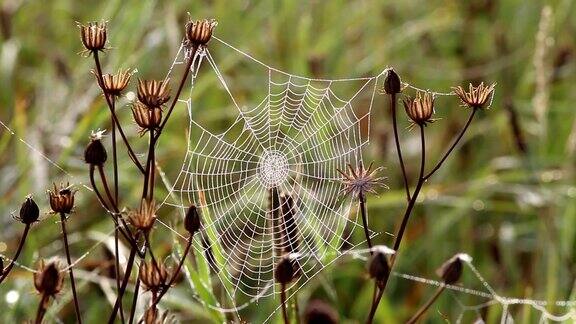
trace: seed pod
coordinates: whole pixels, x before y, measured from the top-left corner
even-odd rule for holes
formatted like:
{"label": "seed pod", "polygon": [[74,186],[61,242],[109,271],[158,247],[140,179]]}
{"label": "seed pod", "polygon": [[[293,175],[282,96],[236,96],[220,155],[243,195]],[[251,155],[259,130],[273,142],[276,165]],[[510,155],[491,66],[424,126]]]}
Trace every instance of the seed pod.
{"label": "seed pod", "polygon": [[274,274],[275,279],[279,284],[285,285],[289,283],[294,279],[296,272],[291,259],[288,255],[282,257],[276,267]]}
{"label": "seed pod", "polygon": [[467,256],[463,254],[457,254],[451,258],[447,261],[438,269],[437,273],[442,279],[445,284],[452,285],[456,283],[460,280],[462,274],[463,268],[463,263],[462,265],[463,258],[466,258]]}
{"label": "seed pod", "polygon": [[459,98],[463,105],[475,109],[479,109],[484,107],[488,100],[491,96],[493,92],[495,87],[495,82],[489,86],[485,86],[483,82],[476,87],[474,87],[470,82],[469,86],[469,90],[465,91],[461,86],[454,87],[452,88],[454,92]]}
{"label": "seed pod", "polygon": [[401,81],[399,75],[394,71],[395,70],[391,68],[387,70],[386,75],[384,82],[384,91],[388,94],[396,94],[401,92],[402,91],[401,86]]}
{"label": "seed pod", "polygon": [[378,245],[372,248],[373,252],[368,265],[368,270],[370,277],[376,280],[377,282],[384,281],[387,279],[390,273],[390,265],[387,256],[395,253],[394,251],[383,245]]}
{"label": "seed pod", "polygon": [[91,133],[90,141],[85,150],[84,154],[84,158],[85,162],[91,165],[97,166],[101,166],[106,162],[107,158],[107,153],[105,148],[101,141],[102,136],[104,132],[99,131]]}
{"label": "seed pod", "polygon": [[163,80],[162,81],[156,80],[144,80],[138,79],[137,95],[140,102],[149,108],[158,108],[167,102],[170,98],[170,94],[169,79]]}
{"label": "seed pod", "polygon": [[142,262],[140,266],[139,272],[139,276],[141,281],[147,290],[157,292],[161,289],[165,287],[168,276],[168,272],[166,268],[163,264],[155,264],[152,262]]}
{"label": "seed pod", "polygon": [[81,33],[81,39],[84,46],[87,50],[92,52],[99,51],[103,51],[105,48],[107,36],[107,26],[105,22],[91,22],[86,25],[79,25]]}
{"label": "seed pod", "polygon": [[21,206],[18,219],[23,223],[29,225],[37,221],[39,217],[39,208],[31,196],[27,196],[26,199]]}
{"label": "seed pod", "polygon": [[75,192],[68,183],[66,186],[61,185],[58,187],[54,183],[54,190],[48,192],[50,205],[53,212],[55,213],[59,213],[70,214],[74,206],[74,196]]}
{"label": "seed pod", "polygon": [[109,95],[116,96],[120,96],[125,89],[128,85],[132,74],[127,70],[124,71],[120,70],[115,74],[106,74],[102,75],[102,86],[105,92]]}
{"label": "seed pod", "polygon": [[217,23],[214,19],[206,20],[189,20],[186,24],[186,38],[187,42],[191,45],[206,45],[211,38],[214,29]]}
{"label": "seed pod", "polygon": [[63,286],[64,276],[60,270],[60,265],[56,262],[51,262],[46,265],[43,260],[40,263],[38,270],[34,275],[34,284],[36,289],[40,294],[49,296],[53,297],[58,294],[61,290]]}
{"label": "seed pod", "polygon": [[192,237],[200,228],[200,215],[199,215],[197,207],[195,205],[191,205],[188,210],[185,217],[184,222],[185,229],[189,232]]}
{"label": "seed pod", "polygon": [[316,299],[309,302],[304,313],[305,324],[336,324],[339,322],[339,318],[338,314],[331,305],[321,300]]}
{"label": "seed pod", "polygon": [[148,202],[147,200],[143,199],[139,210],[133,210],[129,211],[127,216],[129,221],[134,227],[143,232],[147,232],[151,230],[153,226],[156,219],[155,210],[155,202]]}
{"label": "seed pod", "polygon": [[135,102],[132,107],[133,116],[136,123],[142,128],[141,133],[143,133],[149,130],[155,129],[159,127],[161,123],[162,119],[162,109],[157,107],[158,108],[150,108],[143,104],[139,102]]}
{"label": "seed pod", "polygon": [[434,111],[434,98],[432,94],[428,92],[418,92],[415,98],[409,98],[402,101],[404,105],[406,113],[411,120],[415,123],[419,125],[425,125],[434,121],[431,118]]}

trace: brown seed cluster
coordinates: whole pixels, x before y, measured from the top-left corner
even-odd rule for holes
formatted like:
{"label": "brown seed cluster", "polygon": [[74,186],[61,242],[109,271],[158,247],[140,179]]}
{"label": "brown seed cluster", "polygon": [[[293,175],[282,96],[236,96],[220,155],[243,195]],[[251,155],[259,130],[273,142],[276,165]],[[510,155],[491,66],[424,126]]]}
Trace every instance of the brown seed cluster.
{"label": "brown seed cluster", "polygon": [[54,213],[61,214],[67,214],[71,213],[74,207],[74,196],[76,191],[72,189],[72,186],[68,183],[64,186],[62,183],[59,187],[54,184],[54,189],[48,191],[49,200],[51,208]]}
{"label": "brown seed cluster", "polygon": [[115,74],[102,74],[102,88],[108,95],[117,97],[121,95],[128,85],[132,75],[128,70],[120,70]]}
{"label": "brown seed cluster", "polygon": [[216,20],[210,19],[203,20],[189,20],[186,25],[186,39],[188,44],[196,46],[203,45],[207,44],[210,39],[211,39],[213,31],[217,24]]}
{"label": "brown seed cluster", "polygon": [[384,186],[383,182],[384,178],[375,176],[381,168],[379,168],[372,170],[373,165],[372,162],[366,170],[362,164],[356,168],[349,164],[347,173],[338,169],[337,170],[344,178],[342,182],[344,186],[342,192],[347,195],[352,195],[361,199],[364,199],[367,193],[376,193],[376,188]]}
{"label": "brown seed cluster", "polygon": [[495,82],[489,86],[487,86],[482,82],[479,86],[474,87],[470,82],[468,91],[466,91],[460,86],[452,88],[454,92],[460,99],[463,105],[467,106],[471,108],[476,109],[484,108],[486,103],[490,98],[493,92],[495,87]]}
{"label": "brown seed cluster", "polygon": [[377,245],[372,249],[372,253],[373,252],[368,264],[368,270],[370,277],[374,279],[377,283],[381,283],[386,281],[389,275],[391,270],[388,258],[388,255],[394,254],[394,250],[391,249],[383,245]]}
{"label": "brown seed cluster", "polygon": [[143,261],[140,266],[139,272],[139,276],[141,281],[147,290],[154,292],[158,292],[165,287],[168,279],[168,272],[166,268],[163,264],[157,264],[153,261],[149,262],[145,262]]}
{"label": "brown seed cluster", "polygon": [[197,208],[195,205],[191,205],[193,206],[190,206],[185,216],[184,222],[184,226],[191,236],[192,236],[197,232],[199,231],[201,224],[200,216]]}
{"label": "brown seed cluster", "polygon": [[462,274],[463,268],[463,262],[464,254],[457,254],[444,263],[437,271],[437,274],[441,277],[445,284],[452,285],[456,283],[460,280]]}
{"label": "brown seed cluster", "polygon": [[34,273],[34,284],[36,289],[40,294],[52,297],[56,296],[62,289],[63,285],[64,277],[63,273],[61,271],[61,267],[59,263],[55,261],[50,262],[47,264],[42,260],[40,263],[36,273]]}
{"label": "brown seed cluster", "polygon": [[81,39],[84,46],[88,52],[93,52],[102,51],[105,49],[107,37],[107,24],[104,22],[91,22],[86,25],[79,25],[81,33]]}
{"label": "brown seed cluster", "polygon": [[141,129],[139,134],[143,135],[147,131],[151,131],[157,129],[161,125],[162,119],[162,108],[157,107],[153,108],[148,107],[142,103],[137,101],[133,103],[132,110],[134,120]]}
{"label": "brown seed cluster", "polygon": [[143,232],[149,232],[152,228],[156,219],[155,212],[155,202],[148,202],[147,200],[143,199],[139,210],[133,210],[129,211],[127,216],[129,221],[134,227]]}
{"label": "brown seed cluster", "polygon": [[91,132],[90,141],[86,148],[84,152],[84,159],[86,163],[91,165],[98,166],[102,166],[106,162],[107,158],[107,153],[105,148],[101,140],[104,132],[102,131]]}
{"label": "brown seed cluster", "polygon": [[31,195],[28,195],[25,200],[21,206],[19,213],[15,218],[24,224],[28,225],[32,224],[37,221],[38,221],[40,212],[38,206],[34,200],[33,200]]}
{"label": "brown seed cluster", "polygon": [[394,70],[394,69],[391,68],[386,71],[386,76],[384,82],[384,92],[387,94],[396,94],[401,92],[402,90],[402,85],[401,80],[399,76]]}
{"label": "brown seed cluster", "polygon": [[137,95],[140,102],[149,108],[159,108],[170,100],[170,92],[169,79],[161,81],[157,80],[144,80],[138,79]]}
{"label": "brown seed cluster", "polygon": [[282,257],[276,266],[274,273],[274,277],[277,283],[285,285],[293,281],[297,277],[298,273],[297,266],[295,265],[296,261],[295,262],[293,255],[287,254]]}
{"label": "brown seed cluster", "polygon": [[407,115],[415,124],[424,126],[428,124],[433,122],[432,116],[434,111],[434,96],[429,92],[422,92],[418,91],[415,97],[411,98],[404,99],[403,102],[405,109]]}

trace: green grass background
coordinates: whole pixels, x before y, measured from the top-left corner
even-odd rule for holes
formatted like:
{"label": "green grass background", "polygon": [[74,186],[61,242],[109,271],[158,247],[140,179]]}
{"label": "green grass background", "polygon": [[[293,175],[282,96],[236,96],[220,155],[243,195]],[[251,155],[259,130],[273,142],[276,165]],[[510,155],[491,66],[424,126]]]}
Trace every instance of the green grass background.
{"label": "green grass background", "polygon": [[[26,194],[32,193],[45,212],[49,211],[44,192],[53,180],[87,184],[87,169],[81,158],[91,129],[109,129],[108,113],[90,72],[92,61],[76,54],[82,50],[75,21],[108,20],[110,49],[104,56],[105,71],[137,67],[139,77],[162,78],[177,50],[187,16],[218,19],[217,36],[280,69],[305,76],[328,77],[371,76],[392,65],[403,79],[422,88],[448,92],[450,86],[481,81],[498,82],[493,107],[478,116],[458,150],[427,184],[411,220],[396,270],[433,279],[437,267],[458,251],[470,254],[481,273],[501,295],[550,301],[573,299],[575,279],[576,199],[575,175],[576,129],[575,112],[576,6],[572,0],[542,1],[502,0],[438,1],[147,1],[3,0],[1,7],[0,78],[0,120],[17,134],[0,127],[0,253],[12,256],[23,226],[11,218]],[[363,261],[345,257],[324,270],[299,293],[301,309],[310,298],[321,298],[333,305],[344,323],[362,323],[368,312],[372,289]],[[386,167],[389,189],[369,199],[371,228],[380,232],[393,232],[405,205],[399,169],[393,146],[390,115],[383,105],[372,109],[371,143],[366,150],[366,158]],[[80,294],[86,322],[98,323],[110,308],[105,274],[91,274],[107,255],[105,247],[98,245],[80,265]],[[11,323],[33,318],[38,300],[30,273],[17,267],[0,289],[0,322]],[[92,195],[80,186],[77,209],[70,222],[75,257],[90,249],[103,233],[109,233],[111,224]],[[405,321],[435,289],[430,286],[393,277],[376,317],[379,324]],[[223,321],[223,315],[204,307],[192,296],[196,293],[207,302],[219,297],[217,291],[192,291],[187,283],[209,278],[207,271],[192,271],[191,277],[174,288],[165,303],[183,322],[198,323]],[[440,119],[427,129],[429,165],[438,158],[465,121],[468,113],[453,98],[439,100],[436,112]],[[57,219],[46,214],[43,221],[34,227],[21,258],[22,264],[33,266],[38,257],[62,256]],[[202,123],[218,129],[234,120],[234,110],[222,104],[215,79],[200,77],[194,95],[202,103],[197,116]],[[169,178],[176,176],[186,144],[187,111],[179,108],[174,115],[157,155]],[[486,300],[464,294],[447,293],[432,307],[426,320],[431,323],[454,322],[463,314],[462,322],[471,322],[479,315],[458,305],[478,305]],[[402,114],[400,126],[410,178],[416,177],[419,156],[416,132],[407,131],[408,122]],[[130,160],[123,156],[121,187],[125,205],[136,204],[139,188]],[[49,321],[73,322],[74,312],[67,289],[48,313]],[[239,312],[247,322],[259,323],[277,307],[277,301],[267,300]],[[535,323],[542,313],[528,306],[510,306],[511,315],[520,323]],[[175,242],[169,232],[157,231],[158,254],[168,255]],[[238,56],[230,52],[219,61],[227,72],[239,67]],[[487,322],[499,322],[503,307],[493,306],[483,310]],[[146,141],[138,138],[135,125],[126,127],[139,152],[145,149]],[[467,288],[484,289],[469,270],[462,281]],[[548,33],[539,28],[543,7],[550,8]],[[16,304],[8,304],[4,296],[13,289],[21,294]],[[179,214],[161,217],[181,230]],[[132,124],[128,108],[120,112],[123,123]],[[546,310],[557,315],[571,309],[551,306]],[[389,236],[379,235],[376,242],[391,245]],[[66,174],[48,162],[39,152],[66,170]],[[37,151],[31,150],[19,138],[31,144]]]}

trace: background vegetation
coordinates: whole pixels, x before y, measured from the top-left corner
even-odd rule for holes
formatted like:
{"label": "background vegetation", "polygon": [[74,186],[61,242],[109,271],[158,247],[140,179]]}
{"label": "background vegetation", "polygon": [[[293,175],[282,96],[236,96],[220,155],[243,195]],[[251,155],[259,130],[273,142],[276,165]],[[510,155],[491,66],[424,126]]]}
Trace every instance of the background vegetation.
{"label": "background vegetation", "polygon": [[[420,87],[448,92],[450,86],[475,81],[499,82],[492,108],[476,119],[459,150],[427,184],[410,225],[396,270],[433,279],[438,265],[457,252],[469,253],[482,274],[501,295],[552,301],[574,299],[575,287],[576,200],[575,173],[576,160],[575,79],[576,6],[572,0],[542,1],[506,0],[434,1],[150,1],[132,0],[92,1],[59,0],[45,1],[4,0],[0,6],[0,120],[16,133],[0,128],[0,254],[12,255],[22,227],[9,216],[31,192],[44,210],[49,211],[44,192],[53,180],[87,184],[87,168],[81,157],[91,129],[109,129],[108,112],[90,72],[91,62],[76,54],[82,50],[75,21],[109,20],[111,49],[105,56],[105,70],[111,72],[121,67],[137,68],[142,77],[163,78],[177,50],[187,16],[218,19],[216,35],[276,67],[297,74],[331,78],[377,74],[387,66],[393,66],[403,79]],[[319,274],[300,296],[303,304],[312,296],[331,302],[344,322],[363,322],[369,309],[373,283],[367,280],[364,261],[345,257]],[[365,157],[385,167],[389,188],[368,201],[372,230],[393,232],[405,205],[399,167],[394,153],[390,116],[383,106],[373,108],[371,143]],[[77,212],[69,223],[75,257],[89,250],[112,227],[93,195],[79,185]],[[106,273],[91,273],[109,253],[101,244],[80,265],[80,294],[87,322],[97,322],[108,308],[111,281],[106,280]],[[0,322],[20,322],[33,316],[38,299],[33,289],[31,273],[17,268],[0,288]],[[407,319],[433,290],[432,286],[393,277],[377,314],[377,322],[393,323]],[[428,128],[429,157],[437,157],[465,121],[466,113],[452,101],[442,101],[436,112],[440,120]],[[57,220],[45,214],[43,223],[35,226],[21,258],[22,264],[33,266],[38,258],[62,255]],[[157,156],[169,177],[178,173],[186,142],[187,113],[181,108],[172,119]],[[199,85],[194,98],[202,98],[196,108],[200,122],[217,128],[234,120],[233,110],[213,94],[214,80]],[[186,285],[179,285],[167,300],[184,322],[218,321],[219,315],[200,306]],[[480,304],[486,300],[463,294],[444,294],[428,315],[429,322],[455,321],[463,310],[458,304]],[[403,145],[412,180],[417,169],[418,149],[417,133],[404,130],[408,120],[401,118]],[[258,323],[277,307],[275,301],[253,305],[239,313],[246,320]],[[69,322],[75,317],[67,292],[48,315]],[[515,320],[526,323],[537,321],[541,313],[527,305],[509,308]],[[122,176],[121,190],[137,202],[138,193],[129,176]],[[167,232],[158,239],[159,250],[168,253],[172,246],[172,236]],[[482,286],[471,272],[465,271],[464,286],[483,290]],[[503,307],[495,306],[483,310],[490,323],[498,320]],[[222,59],[227,71],[232,71],[238,63],[233,55]],[[123,158],[122,173],[130,176],[134,171],[129,160]],[[20,299],[9,304],[8,292],[17,290]],[[122,119],[129,124],[131,117],[128,108],[121,108]],[[479,314],[466,311],[463,322],[471,322]],[[550,313],[566,313],[568,308],[548,307]],[[379,235],[375,242],[390,244],[388,235]],[[179,221],[167,213],[163,219],[176,225]],[[129,128],[132,138],[137,139],[136,126]],[[142,152],[147,142],[134,140]],[[67,172],[49,163],[44,155]],[[31,150],[19,137],[38,150]]]}

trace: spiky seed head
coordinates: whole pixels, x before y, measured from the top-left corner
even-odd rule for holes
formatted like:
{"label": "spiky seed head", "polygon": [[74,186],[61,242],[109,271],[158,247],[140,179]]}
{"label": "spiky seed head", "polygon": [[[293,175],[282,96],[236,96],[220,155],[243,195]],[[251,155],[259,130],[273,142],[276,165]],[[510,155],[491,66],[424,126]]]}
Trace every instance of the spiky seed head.
{"label": "spiky seed head", "polygon": [[474,87],[470,82],[468,91],[466,91],[460,86],[454,87],[452,88],[454,92],[459,98],[463,105],[475,109],[479,109],[484,108],[486,104],[492,95],[495,87],[495,83],[493,83],[489,86],[485,86],[484,82],[481,82],[478,86]]}
{"label": "spiky seed head", "polygon": [[388,255],[394,254],[393,250],[383,245],[378,245],[372,248],[372,255],[369,261],[368,266],[368,270],[370,277],[374,279],[377,283],[384,282],[388,277],[390,273],[390,266],[388,258]]}
{"label": "spiky seed head", "polygon": [[159,127],[162,121],[162,109],[158,107],[150,108],[137,100],[132,106],[132,111],[134,120],[141,129],[140,133],[143,134],[147,131],[155,129]]}
{"label": "spiky seed head", "polygon": [[383,183],[384,178],[375,176],[382,168],[372,169],[373,165],[372,162],[366,170],[362,164],[355,168],[349,163],[347,173],[339,169],[336,170],[344,177],[342,181],[343,186],[342,193],[346,195],[351,195],[359,199],[363,200],[366,198],[366,194],[371,193],[376,193],[376,189],[380,187],[386,187]]}
{"label": "spiky seed head", "polygon": [[199,231],[201,224],[199,211],[195,205],[191,205],[188,210],[185,216],[184,222],[184,226],[185,228],[190,234],[192,236],[197,232]]}
{"label": "spiky seed head", "polygon": [[296,276],[296,270],[293,264],[292,259],[289,255],[284,255],[280,260],[276,266],[275,270],[274,275],[276,282],[281,283],[279,284],[285,285],[291,282]]}
{"label": "spiky seed head", "polygon": [[129,210],[127,216],[130,223],[136,228],[141,231],[145,233],[149,232],[152,228],[156,219],[155,211],[155,201],[149,202],[145,199],[143,199],[139,210]]}
{"label": "spiky seed head", "polygon": [[21,206],[19,213],[15,218],[24,224],[29,225],[33,224],[34,222],[38,221],[40,213],[39,208],[35,201],[33,199],[31,195],[28,195],[25,199]]}
{"label": "spiky seed head", "polygon": [[432,117],[434,110],[434,96],[429,92],[422,92],[418,91],[416,97],[404,99],[403,102],[407,116],[416,124],[419,125],[425,125],[433,122]]}
{"label": "spiky seed head", "polygon": [[45,264],[44,260],[41,260],[38,268],[36,273],[34,273],[34,284],[36,289],[40,294],[53,297],[58,294],[61,290],[63,286],[64,276],[61,270],[61,265],[56,261],[52,261],[47,264]]}
{"label": "spiky seed head", "polygon": [[105,148],[101,140],[104,132],[102,131],[91,132],[90,141],[85,150],[84,154],[84,158],[85,162],[91,165],[97,166],[101,166],[106,162],[107,158],[107,153]]}
{"label": "spiky seed head", "polygon": [[103,51],[105,49],[107,37],[107,22],[91,22],[86,25],[78,24],[81,32],[81,38],[84,48],[89,52]]}
{"label": "spiky seed head", "polygon": [[[102,74],[102,87],[106,93],[106,94],[117,97],[121,95],[128,85],[132,75],[128,70],[120,70],[115,74]],[[98,78],[96,73],[94,73],[96,76]]]}
{"label": "spiky seed head", "polygon": [[309,302],[304,313],[305,324],[335,324],[339,323],[339,317],[337,311],[330,305],[324,301],[317,299],[315,299]]}
{"label": "spiky seed head", "polygon": [[170,100],[170,92],[169,79],[163,80],[146,80],[138,79],[137,96],[140,102],[149,108],[159,108]]}
{"label": "spiky seed head", "polygon": [[463,260],[465,259],[465,255],[461,254],[457,254],[451,258],[444,263],[437,271],[437,273],[442,279],[445,284],[453,285],[459,281],[461,277],[463,269]]}
{"label": "spiky seed head", "polygon": [[58,186],[55,184],[53,184],[53,190],[48,190],[49,201],[51,208],[54,213],[61,214],[67,214],[71,213],[74,207],[75,191],[69,183],[65,185],[61,184]]}
{"label": "spiky seed head", "polygon": [[401,81],[399,75],[394,71],[395,70],[391,68],[386,71],[386,75],[384,81],[384,91],[388,94],[396,94],[401,92],[402,90],[402,86]]}
{"label": "spiky seed head", "polygon": [[210,39],[211,39],[213,31],[217,24],[216,20],[212,19],[205,19],[203,20],[189,20],[186,24],[186,39],[189,44],[197,46],[207,44]]}
{"label": "spiky seed head", "polygon": [[148,262],[142,262],[140,266],[139,272],[139,276],[141,281],[147,290],[157,292],[164,288],[168,279],[168,272],[166,268],[163,264],[157,264],[152,261]]}

